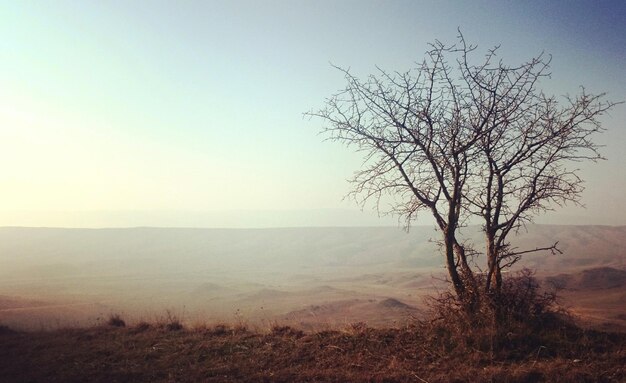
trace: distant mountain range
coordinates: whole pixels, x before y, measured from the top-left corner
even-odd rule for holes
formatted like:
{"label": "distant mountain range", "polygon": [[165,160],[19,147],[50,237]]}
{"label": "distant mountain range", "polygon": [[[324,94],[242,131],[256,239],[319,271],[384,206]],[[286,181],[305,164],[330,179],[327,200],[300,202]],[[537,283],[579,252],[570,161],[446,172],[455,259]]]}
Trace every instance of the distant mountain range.
{"label": "distant mountain range", "polygon": [[[115,310],[135,319],[156,315],[170,308],[183,312],[189,320],[216,321],[231,318],[235,312],[249,320],[262,321],[279,319],[314,328],[320,325],[358,321],[382,325],[419,315],[424,296],[446,288],[443,262],[436,243],[440,234],[430,227],[416,227],[407,232],[391,227],[341,227],[258,229],[119,228],[113,229],[73,229],[0,227],[0,322],[27,328],[91,325]],[[535,254],[527,256],[520,265],[536,269],[538,278],[565,287],[565,298],[575,306],[575,313],[600,326],[626,327],[623,308],[626,255],[624,243],[626,227],[534,225],[515,239],[514,245],[526,250],[558,242],[563,255]],[[479,246],[484,242],[478,226],[465,228],[462,234]]]}
{"label": "distant mountain range", "polygon": [[[373,266],[407,268],[438,268],[443,264],[435,242],[440,234],[431,228],[415,227],[408,233],[396,228],[384,227],[323,228],[241,229],[134,228],[96,229],[73,229],[0,227],[0,274],[3,278],[26,277],[55,277],[72,275],[111,274],[129,274],[157,272],[181,272],[209,270],[270,269],[303,269],[317,267]],[[626,226],[588,226],[534,225],[514,239],[514,245],[523,248],[533,248],[559,242],[563,255],[534,254],[526,257],[523,265],[549,272],[570,269],[607,266],[624,268],[626,257]],[[483,243],[478,226],[464,229],[464,236],[476,242],[478,248]]]}

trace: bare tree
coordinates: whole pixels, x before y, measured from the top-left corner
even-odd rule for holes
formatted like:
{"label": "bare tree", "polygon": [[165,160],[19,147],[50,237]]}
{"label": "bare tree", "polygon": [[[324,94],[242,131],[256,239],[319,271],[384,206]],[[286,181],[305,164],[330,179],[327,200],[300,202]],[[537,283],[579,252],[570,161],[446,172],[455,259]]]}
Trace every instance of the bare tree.
{"label": "bare tree", "polygon": [[[554,97],[548,97],[537,89],[538,81],[548,75],[549,59],[542,54],[519,66],[511,67],[496,59],[497,47],[488,51],[479,64],[471,64],[470,57],[477,47],[467,45],[461,33],[457,45],[448,46],[437,41],[431,45],[426,57],[413,71],[389,73],[377,67],[378,73],[362,81],[346,69],[338,68],[344,73],[347,87],[326,100],[325,108],[307,115],[322,118],[327,124],[323,131],[333,140],[345,143],[364,153],[364,164],[351,181],[354,187],[350,195],[363,205],[373,200],[380,212],[395,214],[404,219],[407,230],[419,211],[427,211],[432,215],[442,234],[441,242],[448,273],[457,296],[463,302],[471,306],[483,295],[499,291],[502,284],[502,270],[512,265],[526,253],[543,250],[557,251],[556,244],[535,249],[523,250],[512,248],[506,238],[539,212],[569,201],[577,202],[582,191],[582,181],[570,166],[572,162],[602,159],[591,137],[602,130],[597,118],[616,104],[602,100],[604,95],[591,96],[584,92],[579,96],[567,99],[567,105],[561,107]],[[486,271],[472,257],[477,254],[472,245],[460,242],[458,230],[473,216],[484,220]]]}
{"label": "bare tree", "polygon": [[342,68],[348,83],[346,89],[327,100],[326,108],[309,115],[321,117],[331,124],[325,130],[334,139],[353,145],[365,153],[365,164],[351,181],[355,185],[352,194],[362,204],[374,199],[379,209],[382,196],[387,195],[394,199],[390,211],[404,218],[407,228],[420,210],[429,210],[442,233],[447,268],[455,290],[460,297],[466,293],[467,285],[463,279],[473,276],[462,247],[455,238],[462,215],[462,206],[472,149],[480,139],[482,128],[467,123],[467,116],[460,112],[469,102],[464,91],[452,80],[450,70],[443,58],[449,49],[437,43],[417,71],[391,75],[381,70],[378,76],[370,76],[364,83]]}
{"label": "bare tree", "polygon": [[515,91],[498,103],[488,133],[482,137],[478,145],[483,156],[477,165],[482,182],[480,192],[468,195],[468,208],[483,219],[483,228],[486,238],[487,271],[484,289],[488,293],[498,293],[502,285],[502,269],[512,266],[525,254],[540,251],[560,252],[556,243],[532,249],[513,249],[507,239],[511,232],[515,232],[533,219],[536,214],[570,202],[577,203],[583,190],[583,182],[574,166],[580,161],[595,161],[603,159],[591,137],[603,130],[597,118],[615,104],[601,101],[604,95],[589,95],[584,92],[574,98],[568,98],[566,106],[560,106],[555,99],[535,90],[536,77],[542,72],[532,72],[532,61],[523,76],[516,80]]}

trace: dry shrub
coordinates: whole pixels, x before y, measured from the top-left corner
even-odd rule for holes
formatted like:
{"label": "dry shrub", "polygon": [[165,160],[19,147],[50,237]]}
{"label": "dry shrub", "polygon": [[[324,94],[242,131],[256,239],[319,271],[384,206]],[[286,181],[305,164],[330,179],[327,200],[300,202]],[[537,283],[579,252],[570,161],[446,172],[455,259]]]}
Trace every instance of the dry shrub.
{"label": "dry shrub", "polygon": [[224,323],[220,323],[210,326],[204,325],[195,329],[195,332],[197,332],[207,336],[214,337],[234,336],[239,335],[250,334],[251,332],[248,327],[239,323],[231,326],[231,325]]}
{"label": "dry shrub", "polygon": [[148,330],[152,327],[150,323],[143,321],[142,321],[138,323],[134,326],[135,332],[143,332]]}
{"label": "dry shrub", "polygon": [[352,335],[361,335],[366,334],[368,330],[368,325],[364,322],[353,322],[348,325],[344,330],[345,333]]}
{"label": "dry shrub", "polygon": [[183,329],[184,327],[182,323],[178,320],[172,320],[165,324],[164,328],[168,331],[178,331]]}
{"label": "dry shrub", "polygon": [[119,314],[112,314],[108,317],[110,318],[107,321],[107,325],[114,327],[125,327],[126,325],[125,321],[123,320]]}
{"label": "dry shrub", "polygon": [[523,269],[512,278],[506,279],[503,284],[501,293],[492,299],[494,308],[499,311],[496,316],[508,322],[522,322],[538,325],[555,324],[552,320],[554,315],[557,311],[556,306],[557,296],[556,291],[552,291],[542,290],[532,271],[528,269]]}
{"label": "dry shrub", "polygon": [[455,295],[449,292],[444,293],[427,301],[433,318],[429,322],[422,322],[422,329],[436,348],[445,353],[454,352],[464,353],[470,351],[481,353],[487,353],[492,357],[500,357],[517,359],[527,357],[533,353],[556,354],[558,350],[568,347],[573,333],[579,331],[571,322],[566,313],[556,307],[557,292],[543,290],[530,270],[525,269],[504,280],[500,295],[488,295],[480,291],[471,307],[462,303]]}
{"label": "dry shrub", "polygon": [[180,318],[169,310],[166,310],[166,317],[159,320],[159,327],[168,331],[178,331],[183,329],[184,327]]}
{"label": "dry shrub", "polygon": [[274,325],[271,329],[271,334],[276,336],[283,337],[287,337],[300,338],[304,336],[304,335],[303,331],[294,329],[290,326],[286,326]]}
{"label": "dry shrub", "polygon": [[230,334],[232,331],[230,327],[226,324],[217,324],[211,329],[207,331],[209,334],[217,336],[221,336]]}
{"label": "dry shrub", "polygon": [[236,334],[244,334],[249,332],[248,326],[244,323],[238,323],[234,325],[233,329],[233,333]]}

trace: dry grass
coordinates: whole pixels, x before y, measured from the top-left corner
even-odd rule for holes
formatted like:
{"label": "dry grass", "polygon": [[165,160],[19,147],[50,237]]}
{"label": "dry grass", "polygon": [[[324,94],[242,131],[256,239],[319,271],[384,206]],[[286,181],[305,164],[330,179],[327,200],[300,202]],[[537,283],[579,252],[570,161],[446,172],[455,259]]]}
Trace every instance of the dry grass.
{"label": "dry grass", "polygon": [[92,328],[33,332],[17,332],[0,325],[0,382],[354,382],[626,382],[626,333],[609,333],[582,329],[561,313],[555,310],[554,295],[542,291],[530,273],[522,273],[516,278],[510,278],[505,287],[504,303],[498,311],[492,311],[493,305],[476,306],[476,310],[464,310],[450,294],[434,299],[430,320],[418,320],[401,328],[372,328],[359,321],[343,328],[308,332],[272,321],[264,330],[250,330],[239,314],[232,324],[182,326],[184,314],[176,315],[169,311],[153,323],[141,322],[129,327],[120,315],[111,315],[106,325]]}
{"label": "dry grass", "polygon": [[173,329],[158,323],[154,325],[143,322],[134,326],[118,327],[110,326],[31,333],[14,332],[4,328],[0,333],[0,382],[13,382],[481,382],[620,382],[626,380],[626,364],[625,335],[591,332],[572,327],[548,331],[538,336],[543,343],[537,347],[521,347],[516,343],[510,346],[515,352],[490,353],[462,342],[455,344],[456,338],[429,323],[421,323],[401,329],[373,329],[359,323],[350,326],[344,330],[308,333],[286,326],[274,326],[266,333],[253,332],[241,325],[199,326],[193,329]]}
{"label": "dry grass", "polygon": [[110,318],[107,321],[107,325],[114,327],[125,327],[126,325],[125,321],[123,320],[119,314],[112,314],[108,317]]}

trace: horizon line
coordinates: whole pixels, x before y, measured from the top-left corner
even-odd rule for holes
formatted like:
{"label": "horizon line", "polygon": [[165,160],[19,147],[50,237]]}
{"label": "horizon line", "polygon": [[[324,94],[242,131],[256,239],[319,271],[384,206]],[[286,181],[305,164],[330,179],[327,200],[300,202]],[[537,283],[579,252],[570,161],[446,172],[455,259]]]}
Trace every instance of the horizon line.
{"label": "horizon line", "polygon": [[[107,226],[95,227],[87,226],[83,227],[61,226],[35,226],[13,225],[1,225],[0,229],[44,229],[77,230],[112,230],[119,229],[123,230],[142,229],[175,229],[198,230],[276,230],[299,229],[351,229],[386,228],[395,228],[403,231],[407,231],[404,226],[382,225],[329,225],[293,226],[249,226],[241,227],[197,226],[148,226],[144,225],[134,226]],[[525,226],[557,226],[580,227],[626,227],[624,224],[615,225],[609,224],[586,224],[544,223],[532,223]],[[435,225],[419,224],[410,226],[408,231],[414,227],[439,229]],[[481,226],[480,224],[473,224],[464,226],[464,228]]]}

